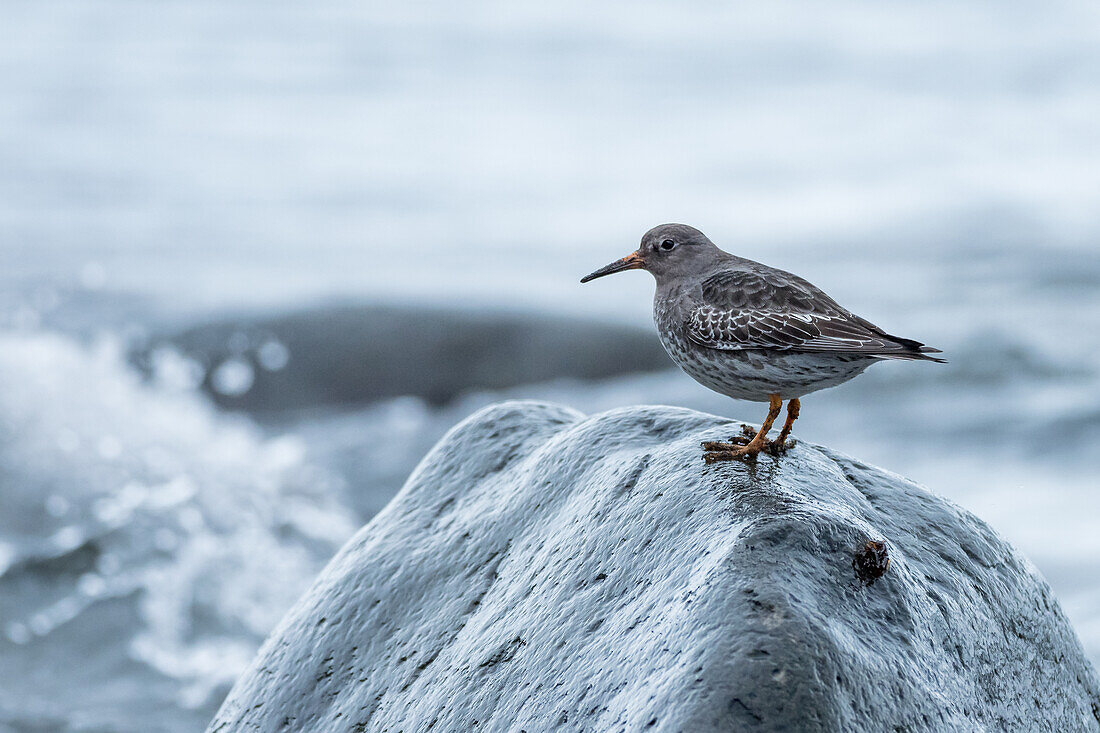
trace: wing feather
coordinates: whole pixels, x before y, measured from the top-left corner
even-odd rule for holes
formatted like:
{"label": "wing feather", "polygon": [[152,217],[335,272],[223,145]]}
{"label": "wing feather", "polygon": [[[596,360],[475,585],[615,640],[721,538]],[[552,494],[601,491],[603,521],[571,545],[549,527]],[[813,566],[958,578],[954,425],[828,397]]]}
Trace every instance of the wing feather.
{"label": "wing feather", "polygon": [[729,270],[715,274],[702,283],[695,306],[690,312],[685,327],[688,338],[699,345],[721,350],[769,349],[814,352],[827,352],[919,358],[922,344],[890,336],[873,324],[849,312],[816,287],[796,276],[779,271]]}

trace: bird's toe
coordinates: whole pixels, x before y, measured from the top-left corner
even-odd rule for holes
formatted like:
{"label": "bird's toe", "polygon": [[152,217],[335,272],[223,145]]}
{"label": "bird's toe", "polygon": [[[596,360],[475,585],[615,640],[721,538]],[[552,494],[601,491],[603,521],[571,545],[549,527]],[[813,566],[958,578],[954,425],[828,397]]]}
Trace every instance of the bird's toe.
{"label": "bird's toe", "polygon": [[703,453],[703,457],[706,464],[736,460],[745,460],[754,459],[760,450],[748,449],[744,446],[735,446],[733,450],[709,450]]}
{"label": "bird's toe", "polygon": [[735,451],[748,444],[748,440],[736,437],[727,442],[715,441],[706,441],[702,443],[703,450],[714,452],[722,452]]}
{"label": "bird's toe", "polygon": [[770,455],[777,456],[785,455],[789,449],[793,447],[798,442],[793,439],[787,439],[783,441],[769,441],[769,443],[764,450],[766,450]]}
{"label": "bird's toe", "polygon": [[704,462],[709,465],[719,462],[733,460],[737,457],[737,453],[735,451],[723,450],[709,450],[703,453]]}

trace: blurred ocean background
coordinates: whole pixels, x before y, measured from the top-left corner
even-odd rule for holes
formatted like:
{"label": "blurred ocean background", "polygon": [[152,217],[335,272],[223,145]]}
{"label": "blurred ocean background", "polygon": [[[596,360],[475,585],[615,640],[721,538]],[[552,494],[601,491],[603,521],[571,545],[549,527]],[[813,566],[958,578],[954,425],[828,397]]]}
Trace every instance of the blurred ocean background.
{"label": "blurred ocean background", "polygon": [[673,369],[651,332],[651,278],[636,272],[580,287],[578,277],[634,249],[645,228],[669,220],[697,225],[727,250],[799,273],[881,327],[944,348],[950,365],[885,363],[845,386],[806,398],[796,434],[906,475],[976,512],[1026,553],[1049,579],[1094,660],[1100,655],[1100,4],[1090,0],[855,1],[515,3],[153,0],[4,0],[0,31],[0,731],[200,731],[258,644],[346,537],[383,506],[431,443],[470,411],[502,398],[554,399],[590,412],[632,403],[671,403],[759,423],[762,406],[721,399]]}

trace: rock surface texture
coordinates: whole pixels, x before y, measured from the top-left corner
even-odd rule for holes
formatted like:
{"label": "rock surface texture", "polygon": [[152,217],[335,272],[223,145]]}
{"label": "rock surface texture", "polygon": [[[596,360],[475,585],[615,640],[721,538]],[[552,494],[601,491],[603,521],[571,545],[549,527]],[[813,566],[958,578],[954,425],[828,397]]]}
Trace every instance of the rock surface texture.
{"label": "rock surface texture", "polygon": [[399,495],[341,551],[262,648],[211,724],[210,731],[415,731],[516,730],[678,731],[753,730],[848,731],[1100,730],[1100,690],[1096,675],[1046,584],[1029,563],[976,517],[904,479],[810,444],[797,444],[783,458],[703,466],[700,441],[729,438],[740,425],[708,415],[665,407],[636,407],[588,417],[558,406],[509,402],[484,410],[456,427],[422,462]]}

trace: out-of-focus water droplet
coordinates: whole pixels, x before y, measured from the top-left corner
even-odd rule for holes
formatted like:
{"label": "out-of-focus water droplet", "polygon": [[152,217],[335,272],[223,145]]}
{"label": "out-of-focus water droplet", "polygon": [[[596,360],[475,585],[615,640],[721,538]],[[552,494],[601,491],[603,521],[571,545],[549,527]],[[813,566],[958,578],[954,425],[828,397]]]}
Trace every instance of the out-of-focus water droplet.
{"label": "out-of-focus water droplet", "polygon": [[14,561],[16,557],[15,549],[12,546],[5,543],[0,543],[0,577],[4,574]]}
{"label": "out-of-focus water droplet", "polygon": [[70,503],[65,497],[55,494],[48,497],[45,502],[45,508],[48,514],[54,517],[60,517],[66,514],[70,507]]}
{"label": "out-of-focus water droplet", "polygon": [[215,391],[222,395],[230,397],[238,397],[247,393],[253,386],[255,379],[255,373],[252,365],[242,358],[232,358],[223,362],[216,368],[211,377],[212,385]]}
{"label": "out-of-focus water droplet", "polygon": [[296,436],[285,435],[273,439],[267,447],[266,456],[271,462],[271,467],[280,470],[284,470],[300,463],[305,459],[306,447]]}
{"label": "out-of-focus water droplet", "polygon": [[149,488],[142,483],[130,480],[112,495],[97,499],[92,508],[94,516],[102,523],[114,526],[119,526],[126,522],[138,508],[146,502],[149,496]]}
{"label": "out-of-focus water droplet", "polygon": [[77,547],[83,542],[84,538],[83,533],[79,527],[74,525],[70,525],[62,528],[52,535],[51,540],[56,547],[64,551],[71,550]]}
{"label": "out-of-focus water droplet", "polygon": [[406,431],[421,429],[425,423],[431,418],[431,410],[423,399],[415,396],[404,396],[392,399],[384,408],[382,416],[395,430]]}
{"label": "out-of-focus water droplet", "polygon": [[15,622],[8,625],[5,630],[5,634],[10,641],[15,644],[20,645],[26,644],[31,640],[32,636],[28,628],[22,623]]}
{"label": "out-of-focus water droplet", "polygon": [[103,594],[106,590],[106,582],[102,576],[96,573],[86,573],[79,578],[77,585],[79,591],[84,595],[88,597],[97,597]]}
{"label": "out-of-focus water droplet", "polygon": [[204,373],[203,366],[193,359],[189,358],[172,348],[159,348],[152,352],[150,359],[154,377],[157,384],[170,390],[186,391],[195,389],[201,384]]}
{"label": "out-of-focus water droplet", "polygon": [[48,616],[42,613],[38,613],[31,617],[28,624],[32,633],[38,636],[43,636],[47,634],[52,630],[53,626]]}
{"label": "out-of-focus water droplet", "polygon": [[284,344],[277,340],[272,339],[267,341],[261,345],[257,353],[257,357],[260,364],[266,371],[278,371],[284,368],[287,364],[289,360],[289,350]]}

